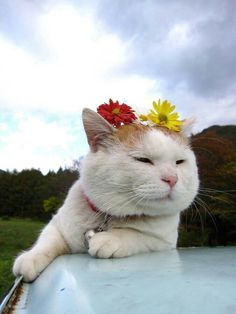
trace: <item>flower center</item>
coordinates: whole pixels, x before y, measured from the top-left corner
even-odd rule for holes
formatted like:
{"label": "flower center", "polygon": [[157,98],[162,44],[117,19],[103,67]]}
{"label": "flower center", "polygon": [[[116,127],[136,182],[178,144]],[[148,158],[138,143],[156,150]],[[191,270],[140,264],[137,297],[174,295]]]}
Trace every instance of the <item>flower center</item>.
{"label": "flower center", "polygon": [[167,115],[163,114],[164,113],[159,113],[158,117],[160,121],[160,122],[164,122],[164,123],[168,122],[168,118]]}
{"label": "flower center", "polygon": [[120,109],[118,108],[116,108],[112,110],[112,114],[117,115],[120,113]]}

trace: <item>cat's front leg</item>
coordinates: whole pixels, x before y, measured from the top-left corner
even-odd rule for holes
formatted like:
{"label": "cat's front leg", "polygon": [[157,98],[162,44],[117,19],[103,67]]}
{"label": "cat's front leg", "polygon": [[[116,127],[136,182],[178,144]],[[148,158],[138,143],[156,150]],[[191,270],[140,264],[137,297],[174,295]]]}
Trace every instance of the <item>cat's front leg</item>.
{"label": "cat's front leg", "polygon": [[95,256],[100,258],[123,257],[133,255],[139,253],[168,249],[173,248],[171,244],[163,241],[154,237],[144,234],[136,230],[126,228],[122,229],[114,229],[107,231],[95,233],[89,240],[89,247],[88,251],[91,256]]}
{"label": "cat's front leg", "polygon": [[69,252],[69,248],[65,242],[61,234],[55,225],[51,221],[43,230],[39,238],[34,246],[30,250],[23,253],[18,256],[15,261],[13,267],[13,272],[15,276],[23,275],[24,281],[29,282],[33,281],[48,265],[54,259],[59,255]]}

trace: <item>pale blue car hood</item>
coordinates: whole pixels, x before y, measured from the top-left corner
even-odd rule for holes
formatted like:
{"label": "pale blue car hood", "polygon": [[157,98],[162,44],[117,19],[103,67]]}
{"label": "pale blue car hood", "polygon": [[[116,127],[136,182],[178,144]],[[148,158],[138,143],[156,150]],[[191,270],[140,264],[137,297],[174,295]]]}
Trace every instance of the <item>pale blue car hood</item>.
{"label": "pale blue car hood", "polygon": [[152,313],[159,314],[213,314],[236,313],[236,247],[228,247],[224,248],[195,248],[143,254],[121,259],[95,259],[86,254],[65,255],[57,258],[39,277],[33,284],[23,284],[15,295],[15,301],[10,300],[11,313],[22,314],[107,314],[128,314],[148,314]]}

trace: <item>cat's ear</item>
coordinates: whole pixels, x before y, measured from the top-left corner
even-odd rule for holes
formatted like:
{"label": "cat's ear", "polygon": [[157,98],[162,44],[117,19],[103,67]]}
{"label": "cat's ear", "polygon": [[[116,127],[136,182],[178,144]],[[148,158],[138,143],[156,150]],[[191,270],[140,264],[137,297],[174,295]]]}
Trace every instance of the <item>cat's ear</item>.
{"label": "cat's ear", "polygon": [[86,133],[88,142],[92,151],[95,152],[97,151],[99,147],[104,147],[108,146],[110,142],[109,139],[109,135],[112,135],[116,130],[112,125],[107,122],[104,118],[92,110],[87,108],[85,108],[84,110],[83,108],[82,116],[84,128]]}
{"label": "cat's ear", "polygon": [[188,118],[184,120],[183,121],[183,125],[181,127],[181,132],[184,136],[188,137],[191,136],[193,128],[194,125],[196,121],[196,117],[190,117],[192,118]]}

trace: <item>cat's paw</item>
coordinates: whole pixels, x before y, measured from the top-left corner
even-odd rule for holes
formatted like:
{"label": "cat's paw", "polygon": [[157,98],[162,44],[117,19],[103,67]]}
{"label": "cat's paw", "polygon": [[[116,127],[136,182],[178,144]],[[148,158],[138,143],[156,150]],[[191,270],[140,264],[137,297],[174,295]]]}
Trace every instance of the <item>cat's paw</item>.
{"label": "cat's paw", "polygon": [[31,251],[29,251],[23,253],[17,257],[14,263],[13,268],[13,272],[15,276],[23,275],[23,280],[26,282],[31,282],[37,278],[44,268],[48,265],[47,258],[45,255],[36,253]]}
{"label": "cat's paw", "polygon": [[123,244],[121,240],[118,236],[113,234],[110,232],[99,232],[95,234],[89,240],[89,247],[88,251],[91,256],[94,256],[100,258],[122,257],[129,255],[126,251]]}

